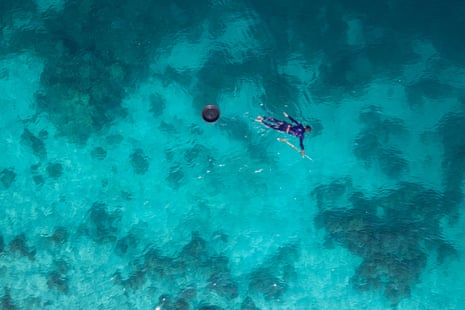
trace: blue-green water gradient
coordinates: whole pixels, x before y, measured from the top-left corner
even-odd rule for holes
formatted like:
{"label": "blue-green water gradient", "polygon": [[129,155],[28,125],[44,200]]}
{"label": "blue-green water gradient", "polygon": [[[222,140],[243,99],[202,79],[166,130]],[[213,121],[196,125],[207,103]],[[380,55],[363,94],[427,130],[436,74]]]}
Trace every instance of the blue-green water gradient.
{"label": "blue-green water gradient", "polygon": [[[465,308],[464,245],[465,106],[464,5],[461,1],[393,1],[230,1],[226,0],[174,1],[112,1],[4,0],[0,5],[0,308],[5,309],[444,309]],[[285,137],[298,147],[299,140],[255,123],[256,116],[263,115],[284,119],[284,111],[313,129],[303,140],[309,160],[276,138]],[[221,118],[213,125],[202,120],[201,111],[206,104],[215,104],[221,109]]]}

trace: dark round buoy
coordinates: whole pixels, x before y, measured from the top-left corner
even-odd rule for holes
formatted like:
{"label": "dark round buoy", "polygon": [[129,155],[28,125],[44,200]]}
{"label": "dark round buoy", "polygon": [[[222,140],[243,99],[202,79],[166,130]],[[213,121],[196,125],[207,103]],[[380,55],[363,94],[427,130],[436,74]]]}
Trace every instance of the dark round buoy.
{"label": "dark round buoy", "polygon": [[211,123],[216,121],[218,120],[220,115],[220,111],[218,107],[214,105],[208,105],[204,107],[202,112],[202,116],[204,120]]}

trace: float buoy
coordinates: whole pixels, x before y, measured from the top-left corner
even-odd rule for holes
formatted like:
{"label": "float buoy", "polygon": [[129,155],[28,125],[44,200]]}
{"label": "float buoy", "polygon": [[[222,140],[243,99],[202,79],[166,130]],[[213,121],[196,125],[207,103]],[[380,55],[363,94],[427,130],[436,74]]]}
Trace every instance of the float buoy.
{"label": "float buoy", "polygon": [[215,105],[207,105],[203,108],[202,112],[202,116],[205,121],[210,123],[214,122],[218,120],[220,115],[220,111],[218,107]]}

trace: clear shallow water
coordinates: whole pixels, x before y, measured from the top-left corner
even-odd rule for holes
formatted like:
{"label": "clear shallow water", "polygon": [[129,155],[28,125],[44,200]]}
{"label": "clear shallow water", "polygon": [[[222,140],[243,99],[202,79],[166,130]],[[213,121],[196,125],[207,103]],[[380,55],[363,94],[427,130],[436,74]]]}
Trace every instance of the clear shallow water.
{"label": "clear shallow water", "polygon": [[[422,2],[422,13],[413,0],[402,4],[392,1],[374,6],[363,2],[305,5],[298,3],[203,1],[188,5],[182,1],[134,2],[4,2],[0,5],[2,20],[0,74],[1,103],[0,162],[0,256],[1,306],[6,309],[156,309],[361,309],[460,309],[464,304],[463,188],[465,112],[463,82],[465,75],[461,29],[462,3],[441,6]],[[281,134],[267,130],[252,120],[259,114],[280,117],[283,110],[314,128],[304,141],[312,162],[304,159],[276,139]],[[200,109],[210,102],[220,105],[222,117],[214,126],[201,121]]]}

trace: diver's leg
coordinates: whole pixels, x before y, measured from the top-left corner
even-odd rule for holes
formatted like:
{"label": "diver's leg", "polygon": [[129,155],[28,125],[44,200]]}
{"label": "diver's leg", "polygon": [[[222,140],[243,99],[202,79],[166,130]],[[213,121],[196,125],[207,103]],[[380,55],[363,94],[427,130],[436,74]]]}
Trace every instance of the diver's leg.
{"label": "diver's leg", "polygon": [[289,124],[283,121],[275,119],[276,118],[266,117],[265,117],[262,122],[262,123],[268,127],[279,131],[286,132],[288,131],[289,125]]}

